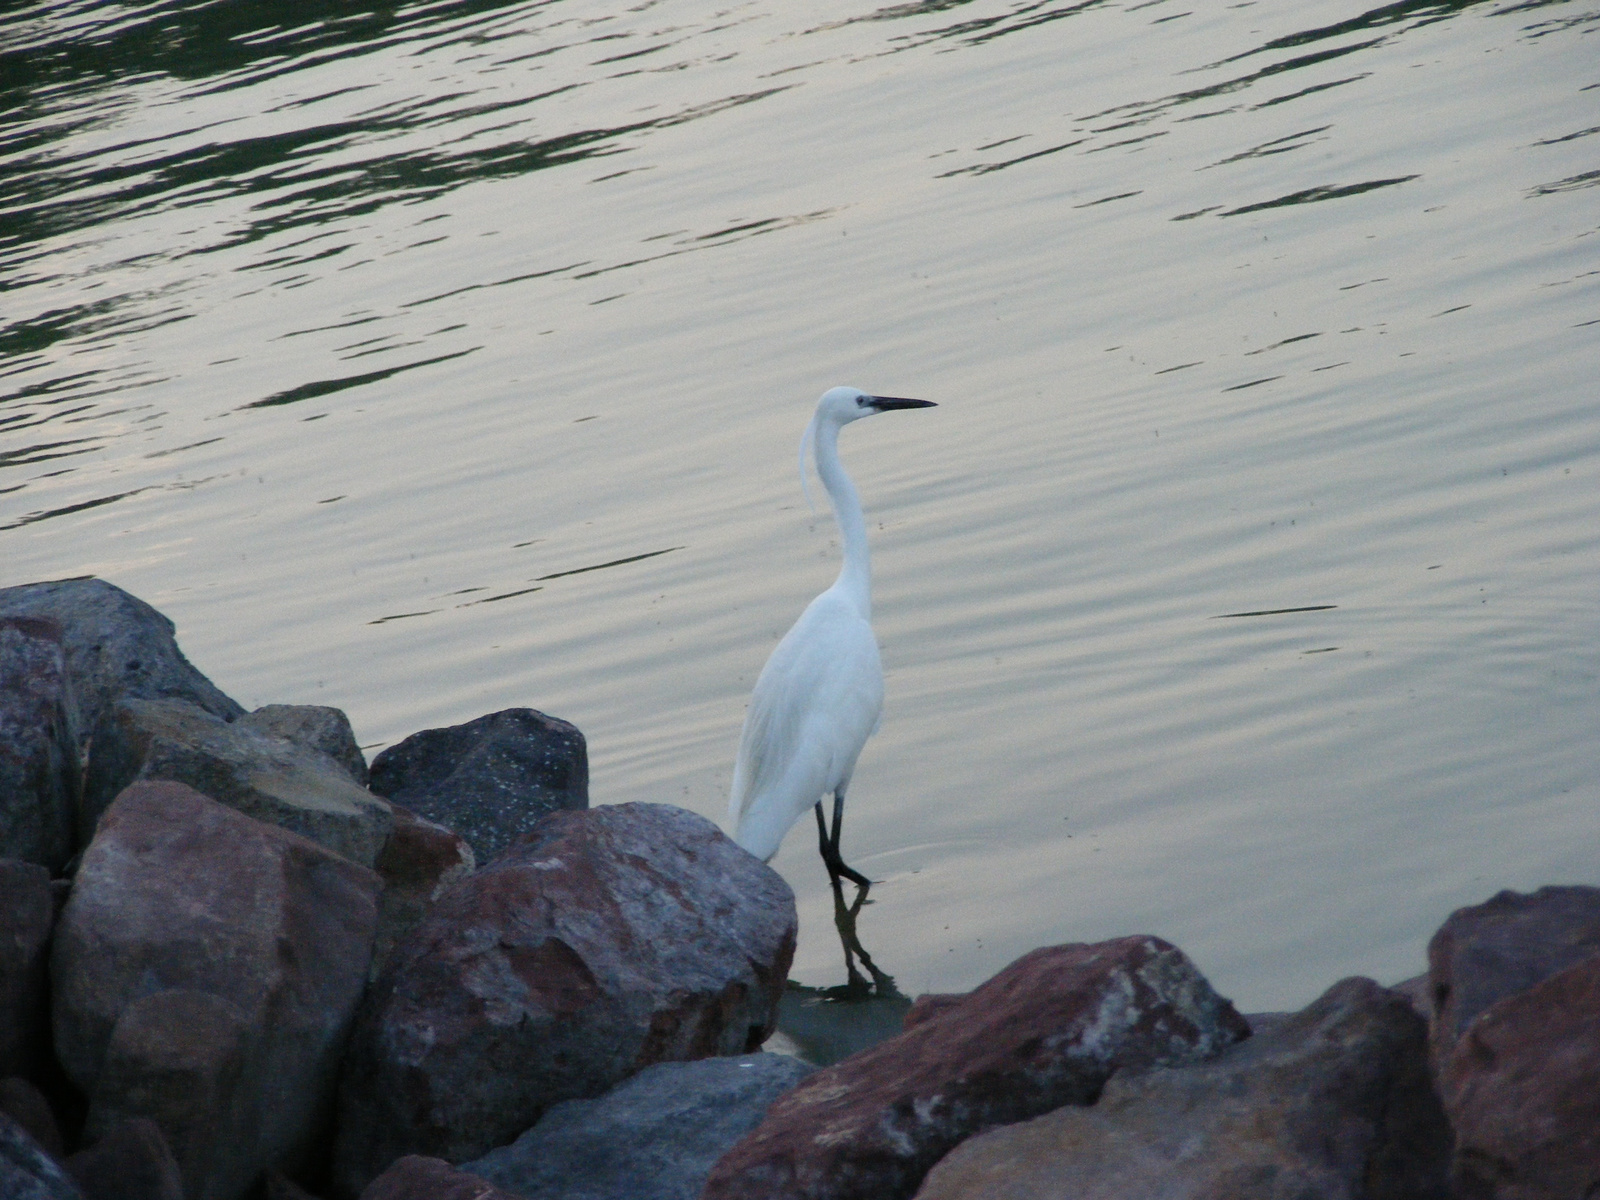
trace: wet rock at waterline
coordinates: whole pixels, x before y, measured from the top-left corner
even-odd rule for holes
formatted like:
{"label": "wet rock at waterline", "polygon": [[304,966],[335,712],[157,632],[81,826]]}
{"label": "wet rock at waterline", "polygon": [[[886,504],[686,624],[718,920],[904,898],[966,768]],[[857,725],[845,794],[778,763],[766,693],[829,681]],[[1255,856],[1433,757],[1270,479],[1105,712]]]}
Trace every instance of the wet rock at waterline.
{"label": "wet rock at waterline", "polygon": [[1433,1052],[1440,1090],[1456,1136],[1454,1183],[1460,1200],[1556,1200],[1600,1194],[1600,887],[1548,887],[1528,896],[1505,890],[1483,904],[1455,911],[1429,943],[1430,989],[1438,1013],[1433,1032]]}
{"label": "wet rock at waterline", "polygon": [[759,1124],[770,1104],[816,1069],[796,1059],[767,1052],[652,1065],[596,1100],[569,1100],[551,1108],[537,1124],[513,1142],[461,1167],[527,1200],[698,1200],[713,1164],[743,1136]]}
{"label": "wet rock at waterline", "polygon": [[960,1145],[932,1169],[915,1200],[1296,1200],[1445,1200],[1449,1133],[1428,1073],[1425,1025],[1405,999],[1365,978],[1343,980],[1298,1014],[1277,1019],[1209,1063],[1117,1073],[1092,1107],[1065,1107],[1032,1120],[989,1131]]}
{"label": "wet rock at waterline", "polygon": [[574,725],[531,709],[519,708],[488,714],[461,725],[422,731],[381,752],[371,764],[371,790],[461,834],[469,841],[479,863],[486,863],[531,829],[548,812],[588,808],[588,768],[584,736]]}
{"label": "wet rock at waterline", "polygon": [[346,1060],[335,1166],[337,1185],[354,1194],[401,1154],[435,1155],[459,1163],[510,1141],[561,1100],[595,1097],[650,1063],[752,1051],[771,1033],[798,928],[792,892],[781,878],[700,816],[667,805],[625,804],[547,815],[524,841],[445,892],[419,927],[401,943],[368,995]]}
{"label": "wet rock at waterline", "polygon": [[0,617],[46,618],[57,623],[80,718],[77,729],[80,740],[89,736],[104,709],[119,697],[182,699],[225,721],[243,715],[245,710],[190,664],[176,644],[174,622],[142,600],[99,578],[85,577],[0,588]]}
{"label": "wet rock at waterline", "polygon": [[342,766],[359,785],[366,787],[370,771],[348,718],[342,710],[330,706],[274,704],[258,708],[237,719],[236,725],[311,748],[327,755]]}
{"label": "wet rock at waterline", "polygon": [[891,1200],[912,1195],[933,1163],[966,1138],[993,1126],[1027,1119],[1066,1104],[1090,1104],[1115,1070],[1205,1060],[1248,1034],[1250,1029],[1228,1001],[1218,996],[1180,950],[1154,937],[1130,937],[1097,944],[1050,947],[1029,953],[959,1001],[930,1008],[904,1033],[812,1076],[773,1106],[762,1125],[738,1144],[712,1169],[705,1200]]}
{"label": "wet rock at waterline", "polygon": [[0,858],[0,1076],[35,1074],[42,1064],[47,1045],[48,1009],[47,951],[56,915],[48,870],[35,863]]}
{"label": "wet rock at waterline", "polygon": [[84,785],[84,829],[92,829],[107,804],[133,781],[154,779],[178,781],[247,815],[298,833],[363,866],[372,867],[388,837],[393,819],[389,804],[356,783],[344,767],[323,752],[249,727],[246,722],[227,723],[183,701],[124,699],[108,705],[95,729]]}
{"label": "wet rock at waterline", "polygon": [[76,850],[75,829],[80,782],[77,707],[68,671],[60,623],[44,618],[0,617],[0,856],[38,863],[58,873]]}
{"label": "wet rock at waterline", "polygon": [[53,1019],[57,1056],[76,1085],[89,1097],[88,1134],[92,1138],[130,1117],[149,1117],[157,1123],[181,1166],[188,1196],[224,1200],[243,1195],[268,1167],[294,1168],[329,1122],[338,1061],[364,985],[377,919],[378,878],[374,873],[294,833],[257,821],[175,782],[141,782],[130,787],[107,810],[80,866],[52,948]]}

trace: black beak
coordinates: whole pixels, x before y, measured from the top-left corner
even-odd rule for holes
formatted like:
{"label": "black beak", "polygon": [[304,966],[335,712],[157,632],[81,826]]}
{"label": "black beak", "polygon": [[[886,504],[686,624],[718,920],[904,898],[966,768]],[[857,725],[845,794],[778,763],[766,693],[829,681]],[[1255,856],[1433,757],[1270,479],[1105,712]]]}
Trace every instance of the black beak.
{"label": "black beak", "polygon": [[871,400],[874,407],[881,411],[923,408],[936,406],[934,402],[924,400],[881,396],[873,396]]}

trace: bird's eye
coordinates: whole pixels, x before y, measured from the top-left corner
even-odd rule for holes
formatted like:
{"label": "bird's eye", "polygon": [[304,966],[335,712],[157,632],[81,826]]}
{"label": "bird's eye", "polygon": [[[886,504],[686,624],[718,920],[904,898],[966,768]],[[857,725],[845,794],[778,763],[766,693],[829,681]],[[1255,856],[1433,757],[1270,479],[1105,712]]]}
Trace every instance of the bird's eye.
{"label": "bird's eye", "polygon": [[871,397],[864,395],[860,395],[857,399],[858,406],[865,407],[871,403]]}

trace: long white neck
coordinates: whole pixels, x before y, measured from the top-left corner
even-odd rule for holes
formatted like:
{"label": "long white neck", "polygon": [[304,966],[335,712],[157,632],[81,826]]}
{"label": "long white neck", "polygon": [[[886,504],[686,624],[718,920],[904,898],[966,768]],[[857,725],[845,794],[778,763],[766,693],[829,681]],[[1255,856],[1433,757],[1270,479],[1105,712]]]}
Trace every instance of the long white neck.
{"label": "long white neck", "polygon": [[817,471],[829,496],[842,539],[843,562],[834,588],[843,592],[854,602],[864,618],[870,620],[870,563],[864,515],[857,491],[842,467],[837,448],[839,426],[830,421],[821,421],[815,430],[814,443]]}

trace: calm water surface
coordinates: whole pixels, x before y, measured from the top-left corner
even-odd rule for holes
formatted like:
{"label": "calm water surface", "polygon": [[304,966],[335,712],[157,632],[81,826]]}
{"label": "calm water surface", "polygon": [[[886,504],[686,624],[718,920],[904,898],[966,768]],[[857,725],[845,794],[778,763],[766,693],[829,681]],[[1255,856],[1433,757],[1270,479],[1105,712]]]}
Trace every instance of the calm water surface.
{"label": "calm water surface", "polygon": [[[842,448],[869,510],[889,706],[853,782],[846,852],[878,880],[862,937],[907,991],[966,989],[1034,945],[1148,931],[1173,939],[1247,1009],[1300,1005],[1340,975],[1410,976],[1443,915],[1502,888],[1600,880],[1600,235],[1600,4],[1594,0],[1146,2],[995,0],[655,3],[81,3],[8,5],[0,35],[0,584],[95,572],[168,612],[192,661],[245,705],[299,701],[344,707],[370,753],[418,729],[527,704],[575,721],[589,737],[595,802],[672,801],[721,820],[745,697],[769,649],[836,566],[832,520],[800,497],[795,447],[817,393],[836,382],[939,401],[939,409],[852,426]],[[803,826],[774,861],[801,901],[800,979],[842,979],[822,869]]]}

